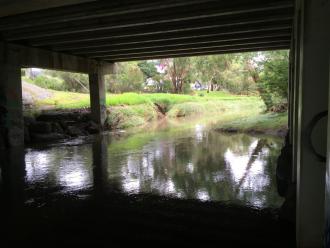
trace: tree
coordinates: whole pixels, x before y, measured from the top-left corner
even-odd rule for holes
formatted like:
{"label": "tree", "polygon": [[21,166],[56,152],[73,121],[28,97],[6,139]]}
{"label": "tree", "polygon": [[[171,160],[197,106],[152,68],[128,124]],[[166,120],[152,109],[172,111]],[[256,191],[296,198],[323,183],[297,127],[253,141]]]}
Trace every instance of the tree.
{"label": "tree", "polygon": [[191,66],[189,57],[180,57],[182,58],[162,59],[160,62],[163,67],[165,67],[166,73],[172,83],[174,93],[183,93],[184,83],[188,81],[189,71]]}
{"label": "tree", "polygon": [[195,76],[199,79],[208,84],[208,91],[218,90],[226,88],[225,86],[226,82],[225,73],[229,68],[231,64],[233,57],[232,55],[213,55],[209,56],[203,56],[195,57],[193,61],[194,61]]}
{"label": "tree", "polygon": [[287,108],[287,99],[288,79],[289,57],[289,52],[286,50],[277,51],[265,52],[263,54],[264,58],[259,62],[260,77],[258,83],[258,88],[261,96],[264,101],[268,111],[285,111]]}
{"label": "tree", "polygon": [[81,92],[85,93],[89,92],[89,84],[88,75],[79,73],[74,73],[61,71],[49,70],[45,70],[44,73],[54,78],[53,80],[55,79],[59,79],[63,80],[63,90],[71,91],[76,92]]}
{"label": "tree", "polygon": [[109,89],[111,92],[122,93],[122,92],[141,91],[142,89],[144,80],[144,76],[142,72],[137,64],[137,62],[126,62],[124,63],[118,63],[118,69],[116,74],[110,76],[110,82]]}
{"label": "tree", "polygon": [[149,61],[145,60],[147,61],[141,61],[137,63],[138,66],[142,72],[145,76],[147,78],[153,78],[158,75],[159,75],[159,71],[158,73],[156,66],[156,62],[154,61]]}
{"label": "tree", "polygon": [[289,55],[287,50],[282,50],[278,51],[274,51],[253,53],[246,53],[242,54],[242,59],[244,62],[245,68],[254,82],[256,86],[260,96],[265,104],[266,108],[266,111],[285,111],[287,108],[287,97],[288,77]]}

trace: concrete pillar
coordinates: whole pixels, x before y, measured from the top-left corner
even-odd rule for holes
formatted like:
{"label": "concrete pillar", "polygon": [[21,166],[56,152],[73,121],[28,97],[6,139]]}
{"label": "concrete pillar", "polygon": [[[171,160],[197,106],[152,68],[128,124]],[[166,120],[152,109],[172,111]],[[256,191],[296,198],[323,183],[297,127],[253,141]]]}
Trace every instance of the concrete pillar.
{"label": "concrete pillar", "polygon": [[103,128],[106,118],[106,91],[104,79],[104,72],[102,68],[101,67],[97,67],[97,68],[89,73],[90,98],[91,108],[91,112],[92,120],[99,125],[101,129]]}
{"label": "concrete pillar", "polygon": [[[298,247],[323,247],[324,243],[325,214],[325,163],[318,160],[310,148],[308,135],[309,125],[314,116],[323,111],[328,109],[328,103],[329,89],[328,85],[329,75],[330,27],[330,2],[322,0],[297,0],[296,17],[296,36],[298,47],[296,47],[298,56],[297,64],[296,87],[297,91],[295,116],[296,120],[295,126],[295,163],[297,167],[297,195],[296,234]],[[327,128],[326,121],[321,121],[315,127],[312,138],[315,149],[321,153],[325,153],[326,149],[326,136]]]}
{"label": "concrete pillar", "polygon": [[0,147],[5,145],[6,147],[19,146],[24,145],[24,131],[23,118],[22,97],[21,74],[21,69],[17,60],[19,56],[18,52],[14,50],[10,49],[5,45],[1,45],[0,48],[0,110],[1,114],[0,123],[0,128],[1,132],[0,137]]}

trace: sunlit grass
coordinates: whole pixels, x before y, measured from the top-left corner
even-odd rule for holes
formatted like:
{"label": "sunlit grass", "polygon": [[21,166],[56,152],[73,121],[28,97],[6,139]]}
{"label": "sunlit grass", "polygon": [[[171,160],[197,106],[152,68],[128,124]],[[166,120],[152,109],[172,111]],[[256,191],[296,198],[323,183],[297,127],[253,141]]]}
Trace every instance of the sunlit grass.
{"label": "sunlit grass", "polygon": [[[157,93],[141,93],[107,94],[106,104],[110,108],[109,119],[110,123],[117,123],[115,128],[126,128],[142,126],[151,121],[157,119],[157,112],[154,103],[160,104],[166,108],[168,118],[174,119],[177,117],[196,117],[203,118],[209,116],[217,120],[217,127],[224,128],[234,128],[240,131],[247,131],[251,130],[260,131],[285,128],[287,124],[287,113],[278,114],[270,113],[263,114],[264,109],[264,105],[261,99],[256,96],[244,96],[232,95],[226,92],[212,92],[208,93],[200,91],[192,95]],[[37,102],[37,108],[46,105],[52,108],[61,109],[89,108],[90,104],[89,94],[55,91],[51,90],[52,97]]]}
{"label": "sunlit grass", "polygon": [[47,106],[60,109],[66,109],[85,108],[90,107],[90,101],[89,94],[78,93],[70,92],[59,91],[49,90],[52,93],[52,97],[45,99],[36,101],[37,107],[40,107]]}
{"label": "sunlit grass", "polygon": [[241,118],[237,120],[230,121],[226,123],[221,127],[224,128],[233,128],[239,131],[245,132],[246,131],[259,131],[261,132],[269,130],[274,130],[285,129],[287,128],[288,118],[288,113],[286,112],[284,113],[255,113]]}
{"label": "sunlit grass", "polygon": [[[189,102],[204,102],[218,100],[237,100],[249,98],[250,99],[258,99],[258,97],[250,96],[242,96],[232,95],[228,93],[224,92],[212,92],[208,93],[201,91],[196,93],[193,95],[176,94],[164,93],[134,93],[112,94],[107,94],[106,102],[107,106],[129,105],[133,105],[153,103],[158,103],[163,104],[169,107],[175,104]],[[58,91],[49,91],[52,92],[52,97],[42,100],[37,101],[37,105],[38,107],[46,105],[51,107],[63,109],[78,108],[85,108],[90,106],[90,101],[89,94],[78,93]]]}

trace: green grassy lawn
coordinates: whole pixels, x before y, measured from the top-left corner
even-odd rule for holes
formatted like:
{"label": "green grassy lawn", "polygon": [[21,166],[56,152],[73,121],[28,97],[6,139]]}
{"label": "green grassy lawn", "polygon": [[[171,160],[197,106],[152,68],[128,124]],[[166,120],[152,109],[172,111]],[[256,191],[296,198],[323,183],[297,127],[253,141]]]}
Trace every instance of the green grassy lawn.
{"label": "green grassy lawn", "polygon": [[[107,94],[106,102],[107,106],[132,105],[144,104],[153,103],[159,103],[164,104],[170,107],[175,104],[187,102],[199,102],[219,100],[236,100],[245,99],[247,96],[240,96],[232,95],[228,93],[224,92],[213,92],[209,93],[203,92],[198,92],[198,94],[192,95],[187,95],[164,93],[134,93],[112,94]],[[37,107],[44,106],[46,105],[52,107],[59,109],[81,108],[85,108],[90,106],[89,94],[78,93],[58,91],[50,90],[52,93],[52,97],[44,100],[37,101]],[[248,98],[254,99],[258,99],[258,97],[251,96]]]}

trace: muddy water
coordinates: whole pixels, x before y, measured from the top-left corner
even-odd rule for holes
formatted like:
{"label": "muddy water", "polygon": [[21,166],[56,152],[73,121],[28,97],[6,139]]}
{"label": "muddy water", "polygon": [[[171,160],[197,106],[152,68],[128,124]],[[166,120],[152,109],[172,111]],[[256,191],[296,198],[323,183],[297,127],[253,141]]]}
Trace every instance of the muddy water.
{"label": "muddy water", "polygon": [[[256,136],[244,134],[228,134],[216,132],[208,123],[198,121],[187,126],[164,123],[156,128],[149,127],[139,132],[133,133],[120,132],[101,135],[86,139],[78,139],[40,149],[38,147],[26,149],[25,156],[24,185],[30,189],[52,189],[50,195],[65,195],[86,198],[93,196],[97,191],[122,192],[128,194],[150,193],[187,199],[199,199],[203,201],[219,201],[259,207],[279,207],[283,200],[277,195],[275,176],[276,160],[282,145],[282,138],[270,136]],[[37,196],[32,194],[25,202],[33,202]]]}

